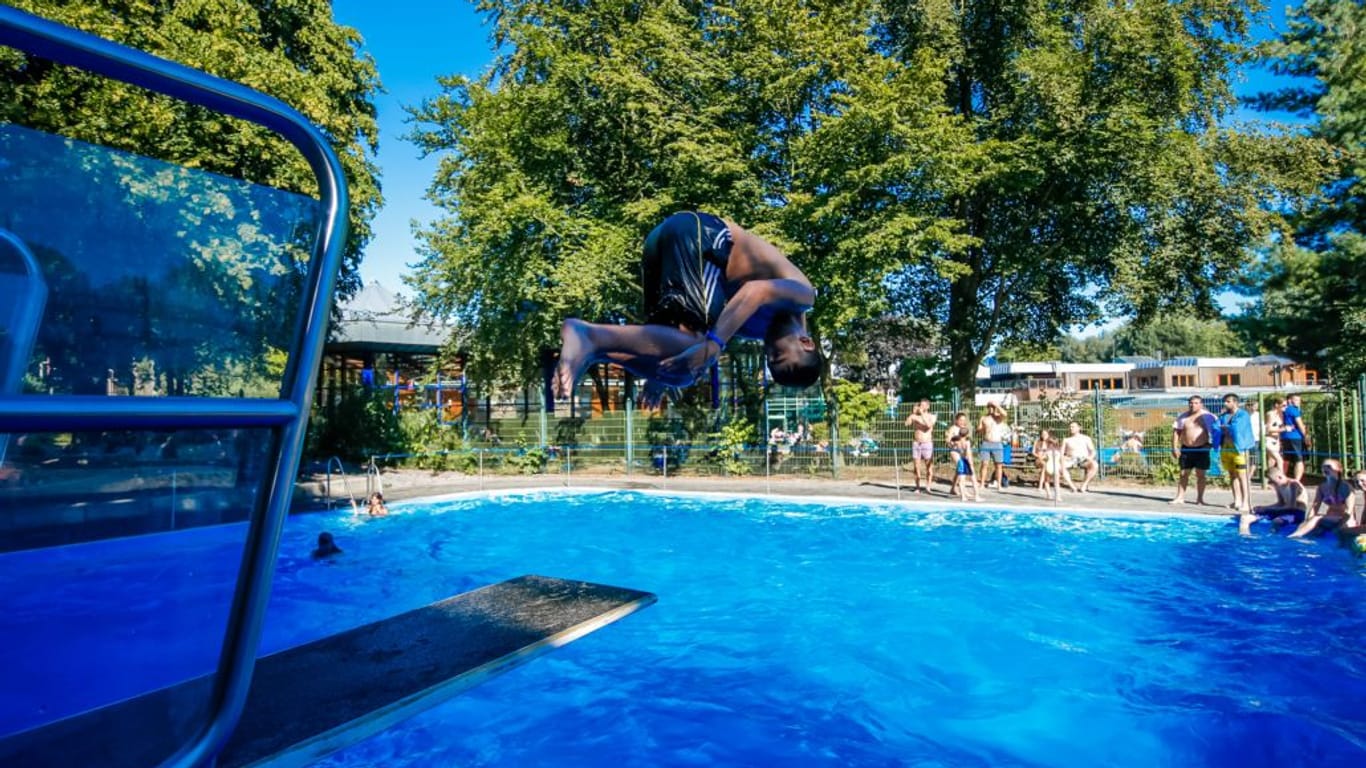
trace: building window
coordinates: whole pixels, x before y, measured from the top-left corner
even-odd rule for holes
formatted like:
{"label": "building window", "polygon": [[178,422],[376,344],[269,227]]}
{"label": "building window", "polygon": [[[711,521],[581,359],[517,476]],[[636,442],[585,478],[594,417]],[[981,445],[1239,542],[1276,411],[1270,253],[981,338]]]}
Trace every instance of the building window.
{"label": "building window", "polygon": [[1171,387],[1195,387],[1194,375],[1171,375]]}
{"label": "building window", "polygon": [[1218,382],[1218,386],[1222,387],[1229,386],[1241,386],[1241,374],[1219,374],[1217,378]]}
{"label": "building window", "polygon": [[1081,379],[1079,383],[1081,390],[1088,390],[1092,389],[1092,380],[1088,379]]}

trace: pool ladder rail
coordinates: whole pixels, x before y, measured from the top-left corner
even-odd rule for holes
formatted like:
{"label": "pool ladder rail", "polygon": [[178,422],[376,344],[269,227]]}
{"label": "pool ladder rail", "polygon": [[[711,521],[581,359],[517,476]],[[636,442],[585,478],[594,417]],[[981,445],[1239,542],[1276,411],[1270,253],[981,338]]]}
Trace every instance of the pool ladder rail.
{"label": "pool ladder rail", "polygon": [[[325,502],[327,509],[332,510],[336,504],[332,492],[332,487],[333,465],[342,479],[343,488],[350,502],[351,508],[357,515],[360,511],[357,499],[350,488],[347,474],[340,458],[333,455],[327,462],[325,480]],[[371,493],[367,490],[366,498],[368,503]],[[369,479],[367,474],[367,488]]]}

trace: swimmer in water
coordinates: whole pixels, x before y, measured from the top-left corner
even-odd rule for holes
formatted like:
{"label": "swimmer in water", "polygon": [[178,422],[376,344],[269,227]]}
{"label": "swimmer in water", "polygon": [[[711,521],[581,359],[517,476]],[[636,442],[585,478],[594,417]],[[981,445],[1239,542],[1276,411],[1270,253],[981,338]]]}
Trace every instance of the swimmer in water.
{"label": "swimmer in water", "polygon": [[322,560],[333,556],[342,554],[343,551],[337,546],[331,533],[323,531],[319,534],[317,542],[317,548],[310,554],[314,560]]}

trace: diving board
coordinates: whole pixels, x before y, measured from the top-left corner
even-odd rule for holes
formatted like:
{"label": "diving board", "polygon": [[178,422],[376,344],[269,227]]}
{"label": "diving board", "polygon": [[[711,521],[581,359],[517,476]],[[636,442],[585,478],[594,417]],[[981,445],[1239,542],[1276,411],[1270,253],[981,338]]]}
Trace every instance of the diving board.
{"label": "diving board", "polygon": [[[303,765],[370,736],[486,680],[654,603],[657,598],[648,592],[529,574],[446,599],[421,608],[258,659],[242,718],[216,763],[218,768]],[[185,741],[187,724],[202,721],[213,679],[208,675],[23,732],[0,741],[0,765],[36,768],[63,766],[141,768],[161,762]]]}

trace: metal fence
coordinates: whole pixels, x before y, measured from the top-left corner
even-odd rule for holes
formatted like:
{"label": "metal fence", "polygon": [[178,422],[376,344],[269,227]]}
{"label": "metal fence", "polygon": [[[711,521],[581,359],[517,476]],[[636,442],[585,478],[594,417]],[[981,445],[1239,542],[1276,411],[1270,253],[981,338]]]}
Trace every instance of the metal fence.
{"label": "metal fence", "polygon": [[[741,443],[724,431],[744,416],[734,408],[684,409],[672,405],[659,412],[641,412],[630,406],[573,417],[543,411],[536,402],[523,400],[485,404],[474,419],[444,427],[463,432],[458,447],[419,455],[377,456],[380,464],[408,463],[429,468],[484,473],[559,473],[585,472],[635,474],[789,476],[910,481],[912,433],[906,422],[912,404],[890,402],[885,410],[863,423],[843,423],[841,434],[830,435],[823,399],[806,397],[772,398],[761,402],[750,437]],[[1008,408],[1007,477],[1014,482],[1035,482],[1039,472],[1029,454],[1042,429],[1061,439],[1074,420],[1095,442],[1099,456],[1098,478],[1168,484],[1178,472],[1172,449],[1173,423],[1186,408],[1190,393],[1138,397],[1095,392],[1085,396],[1016,404]],[[1303,391],[1303,416],[1313,440],[1305,475],[1314,477],[1320,459],[1334,457],[1352,469],[1366,465],[1361,413],[1363,400],[1359,391]],[[938,416],[934,434],[936,471],[941,479],[951,474],[944,434],[957,413],[963,413],[974,428],[986,408],[954,401],[931,402],[931,412]],[[1263,416],[1275,393],[1243,394],[1260,440],[1252,458],[1253,476],[1265,482],[1266,458],[1260,438]],[[1199,393],[1213,411],[1219,410],[1224,392]],[[1210,475],[1220,476],[1218,457],[1211,464]]]}

